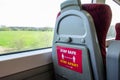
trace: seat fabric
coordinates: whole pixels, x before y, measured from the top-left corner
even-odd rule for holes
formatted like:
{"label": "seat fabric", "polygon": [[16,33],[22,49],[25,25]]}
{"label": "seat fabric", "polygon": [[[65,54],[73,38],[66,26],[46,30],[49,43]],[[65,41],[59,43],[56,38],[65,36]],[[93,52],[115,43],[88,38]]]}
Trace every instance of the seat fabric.
{"label": "seat fabric", "polygon": [[117,23],[115,26],[116,33],[116,37],[115,40],[120,40],[120,23]]}
{"label": "seat fabric", "polygon": [[107,33],[111,22],[112,14],[111,10],[109,6],[105,4],[83,4],[82,6],[83,10],[85,10],[92,16],[94,23],[97,35],[99,44],[100,46],[101,53],[103,58],[104,64],[106,61],[105,62],[106,58],[106,45],[105,47]]}

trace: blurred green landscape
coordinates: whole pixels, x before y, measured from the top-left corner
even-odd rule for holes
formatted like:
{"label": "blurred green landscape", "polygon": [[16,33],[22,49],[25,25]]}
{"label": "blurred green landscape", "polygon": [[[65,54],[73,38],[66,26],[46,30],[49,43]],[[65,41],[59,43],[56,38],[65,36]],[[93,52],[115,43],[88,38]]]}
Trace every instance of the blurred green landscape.
{"label": "blurred green landscape", "polygon": [[52,45],[53,34],[53,30],[49,29],[48,31],[48,29],[42,30],[44,29],[40,30],[42,29],[38,30],[18,30],[4,29],[6,30],[1,30],[0,33],[0,54],[5,53],[17,51],[20,51],[27,50],[40,48],[51,47]]}

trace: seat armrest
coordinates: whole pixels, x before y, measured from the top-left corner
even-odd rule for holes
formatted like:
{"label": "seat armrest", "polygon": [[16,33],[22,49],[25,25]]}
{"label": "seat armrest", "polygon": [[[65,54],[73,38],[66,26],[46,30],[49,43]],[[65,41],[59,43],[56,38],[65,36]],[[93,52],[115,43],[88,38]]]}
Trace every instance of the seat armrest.
{"label": "seat armrest", "polygon": [[113,42],[109,45],[108,50],[106,57],[106,64],[107,76],[107,80],[120,80],[120,75],[119,77],[120,73],[119,74],[120,70],[120,41],[114,40],[116,41],[111,41]]}

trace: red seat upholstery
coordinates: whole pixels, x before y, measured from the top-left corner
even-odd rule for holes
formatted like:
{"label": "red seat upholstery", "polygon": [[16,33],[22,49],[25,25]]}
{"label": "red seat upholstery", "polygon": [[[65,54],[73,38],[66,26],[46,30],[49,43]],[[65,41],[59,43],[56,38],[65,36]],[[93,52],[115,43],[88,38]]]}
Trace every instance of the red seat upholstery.
{"label": "red seat upholstery", "polygon": [[60,11],[57,15],[57,18],[61,13]]}
{"label": "red seat upholstery", "polygon": [[108,5],[104,4],[83,4],[82,6],[83,10],[85,10],[92,16],[95,26],[97,34],[100,47],[101,53],[104,61],[105,63],[106,53],[106,46],[105,45],[106,37],[111,21],[112,13],[110,7]]}
{"label": "red seat upholstery", "polygon": [[116,37],[115,40],[120,40],[120,23],[117,23],[115,26],[116,33]]}

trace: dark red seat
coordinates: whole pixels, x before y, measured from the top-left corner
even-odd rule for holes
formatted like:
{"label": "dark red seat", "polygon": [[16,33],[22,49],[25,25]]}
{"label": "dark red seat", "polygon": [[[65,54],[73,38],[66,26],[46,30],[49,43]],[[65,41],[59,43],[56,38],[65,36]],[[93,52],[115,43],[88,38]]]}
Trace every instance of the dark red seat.
{"label": "dark red seat", "polygon": [[[83,4],[82,6],[83,10],[85,10],[92,16],[95,26],[96,30],[99,43],[101,52],[104,62],[105,62],[106,56],[106,48],[105,44],[106,40],[106,36],[111,22],[112,14],[111,10],[109,6],[105,4]],[[120,27],[119,28],[120,30]]]}
{"label": "dark red seat", "polygon": [[120,40],[120,23],[118,23],[115,25],[116,35],[115,40]]}

